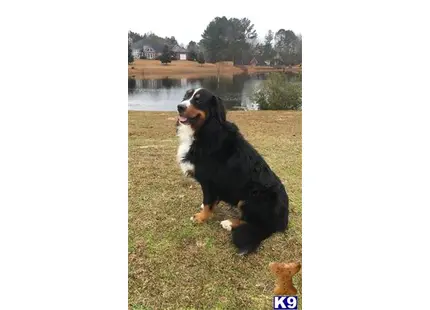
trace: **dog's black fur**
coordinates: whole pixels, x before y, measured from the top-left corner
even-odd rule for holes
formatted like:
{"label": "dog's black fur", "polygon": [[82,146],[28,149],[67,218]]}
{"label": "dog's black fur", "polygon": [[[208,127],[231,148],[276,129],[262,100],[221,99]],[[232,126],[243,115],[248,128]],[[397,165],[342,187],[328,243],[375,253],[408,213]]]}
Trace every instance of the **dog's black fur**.
{"label": "dog's black fur", "polygon": [[242,219],[245,223],[232,230],[232,238],[233,242],[242,254],[250,253],[256,250],[262,241],[276,232],[282,232],[287,229],[289,212],[289,201],[287,193],[281,181],[251,144],[246,141],[235,124],[226,120],[226,112],[221,99],[204,89],[199,89],[199,99],[190,101],[194,108],[204,112],[204,119],[200,128],[195,128],[194,140],[184,159],[195,165],[195,170],[193,176],[201,185],[203,192],[203,204],[211,205],[220,200],[236,206],[241,200]]}

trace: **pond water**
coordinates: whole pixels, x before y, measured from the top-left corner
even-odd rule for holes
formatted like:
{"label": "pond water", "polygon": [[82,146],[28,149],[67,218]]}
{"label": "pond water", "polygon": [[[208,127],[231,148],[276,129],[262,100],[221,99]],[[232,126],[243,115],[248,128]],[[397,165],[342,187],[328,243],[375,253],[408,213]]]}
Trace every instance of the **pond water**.
{"label": "pond water", "polygon": [[[258,109],[255,103],[250,99],[254,89],[258,89],[266,78],[268,74],[263,74],[249,75],[244,74],[225,77],[220,77],[219,82],[216,76],[211,77],[193,78],[174,78],[152,79],[139,80],[128,78],[128,110],[156,111],[176,111],[177,105],[182,99],[186,91],[191,88],[204,87],[216,94],[222,99],[226,108],[230,110],[235,109]],[[288,74],[287,77],[290,80],[295,78],[295,74]]]}

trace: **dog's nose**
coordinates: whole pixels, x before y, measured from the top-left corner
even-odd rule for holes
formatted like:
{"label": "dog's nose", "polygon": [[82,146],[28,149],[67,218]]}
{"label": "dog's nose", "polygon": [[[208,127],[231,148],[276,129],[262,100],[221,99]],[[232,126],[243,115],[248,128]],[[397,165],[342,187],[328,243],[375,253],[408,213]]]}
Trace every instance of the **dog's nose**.
{"label": "dog's nose", "polygon": [[183,113],[186,109],[186,106],[183,104],[179,104],[177,107],[179,113]]}

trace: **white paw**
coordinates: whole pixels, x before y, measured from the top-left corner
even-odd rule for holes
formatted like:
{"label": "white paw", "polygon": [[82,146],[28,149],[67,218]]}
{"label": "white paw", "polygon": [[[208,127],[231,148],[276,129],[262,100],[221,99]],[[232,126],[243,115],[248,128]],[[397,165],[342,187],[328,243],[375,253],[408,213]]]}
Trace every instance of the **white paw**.
{"label": "white paw", "polygon": [[202,203],[200,207],[200,209],[203,209],[204,208],[204,204]]}
{"label": "white paw", "polygon": [[193,215],[191,218],[190,216],[190,220],[193,222],[195,222],[195,219]]}
{"label": "white paw", "polygon": [[221,226],[225,229],[229,231],[233,230],[232,229],[232,222],[229,220],[223,220],[225,221],[221,221]]}

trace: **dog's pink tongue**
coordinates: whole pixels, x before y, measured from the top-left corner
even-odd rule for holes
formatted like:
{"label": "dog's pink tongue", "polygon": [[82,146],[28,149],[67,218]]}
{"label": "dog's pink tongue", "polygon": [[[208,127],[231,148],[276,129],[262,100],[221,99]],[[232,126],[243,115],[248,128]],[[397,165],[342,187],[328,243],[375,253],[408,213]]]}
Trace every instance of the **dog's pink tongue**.
{"label": "dog's pink tongue", "polygon": [[187,118],[182,116],[179,116],[179,120],[180,122],[184,122],[187,121]]}

